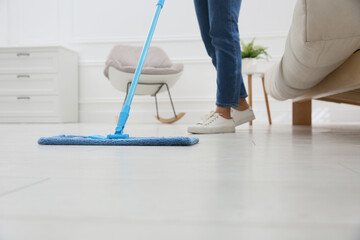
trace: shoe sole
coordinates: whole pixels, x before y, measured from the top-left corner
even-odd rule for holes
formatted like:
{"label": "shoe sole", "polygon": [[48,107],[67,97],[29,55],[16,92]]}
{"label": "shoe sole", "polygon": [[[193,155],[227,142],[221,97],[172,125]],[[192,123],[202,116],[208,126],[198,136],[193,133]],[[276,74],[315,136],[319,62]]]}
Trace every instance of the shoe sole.
{"label": "shoe sole", "polygon": [[188,132],[194,134],[213,134],[230,133],[235,133],[235,128],[231,127],[228,128],[224,127],[226,128],[216,129],[206,129],[202,128],[196,129],[188,129]]}

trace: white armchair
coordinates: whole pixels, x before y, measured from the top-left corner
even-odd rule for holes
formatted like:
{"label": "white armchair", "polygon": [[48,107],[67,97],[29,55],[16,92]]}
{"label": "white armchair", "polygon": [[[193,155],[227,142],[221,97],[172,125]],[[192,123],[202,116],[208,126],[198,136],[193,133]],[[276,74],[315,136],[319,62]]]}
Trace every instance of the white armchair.
{"label": "white armchair", "polygon": [[[157,47],[150,47],[135,93],[137,95],[150,95],[155,97],[155,99],[157,114],[156,118],[163,123],[172,123],[177,121],[183,117],[186,113],[176,113],[172,99],[170,89],[177,81],[181,76],[183,72],[183,64],[174,64],[163,50]],[[117,45],[111,51],[106,63],[104,73],[111,83],[113,87],[120,91],[128,93],[137,65],[142,49],[141,47]],[[169,92],[168,93],[174,115],[174,118],[167,119],[160,117],[159,114],[157,98],[157,94],[165,91]]]}

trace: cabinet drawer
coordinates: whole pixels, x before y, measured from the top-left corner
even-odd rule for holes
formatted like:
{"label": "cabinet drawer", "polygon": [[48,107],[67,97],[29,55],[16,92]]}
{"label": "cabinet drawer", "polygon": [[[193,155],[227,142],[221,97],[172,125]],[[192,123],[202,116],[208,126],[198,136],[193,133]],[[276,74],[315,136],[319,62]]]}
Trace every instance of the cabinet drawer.
{"label": "cabinet drawer", "polygon": [[37,72],[57,72],[57,52],[46,52],[26,51],[18,50],[20,51],[6,52],[0,52],[0,73],[22,73],[26,72],[30,73]]}
{"label": "cabinet drawer", "polygon": [[56,74],[2,74],[0,77],[0,95],[10,95],[25,94],[30,95],[34,94],[38,94],[57,95],[57,88],[58,80]]}
{"label": "cabinet drawer", "polygon": [[36,116],[56,116],[58,111],[58,100],[57,96],[27,96],[24,95],[20,96],[0,96],[0,118],[4,119],[6,117],[18,117],[25,116],[23,117]]}

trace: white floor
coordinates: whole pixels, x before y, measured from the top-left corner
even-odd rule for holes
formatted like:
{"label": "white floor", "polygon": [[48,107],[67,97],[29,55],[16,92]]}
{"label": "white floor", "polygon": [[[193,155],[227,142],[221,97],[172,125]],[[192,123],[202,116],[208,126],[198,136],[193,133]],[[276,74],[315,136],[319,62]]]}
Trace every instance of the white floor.
{"label": "white floor", "polygon": [[[123,147],[85,146],[38,146],[37,139],[42,136],[50,136],[62,134],[105,134],[113,132],[114,125],[90,125],[84,124],[56,125],[0,125],[0,240],[73,240],[143,240],[221,240],[226,239],[265,240],[320,240],[360,240],[360,125],[336,125],[316,126],[312,128],[283,125],[269,127],[255,123],[254,127],[243,126],[234,134],[200,136],[200,143],[191,147]],[[185,125],[129,125],[128,132],[134,136],[178,136],[187,135]]]}

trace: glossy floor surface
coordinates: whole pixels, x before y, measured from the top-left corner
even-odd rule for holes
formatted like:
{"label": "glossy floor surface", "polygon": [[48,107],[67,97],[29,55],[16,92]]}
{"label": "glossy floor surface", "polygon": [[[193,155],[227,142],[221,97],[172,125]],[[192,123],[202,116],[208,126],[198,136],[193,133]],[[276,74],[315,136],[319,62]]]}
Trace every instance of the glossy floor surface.
{"label": "glossy floor surface", "polygon": [[[113,131],[114,125],[67,124],[61,125],[18,125],[0,124],[0,240],[7,240],[100,240],[221,240],[226,239],[265,240],[320,240],[360,240],[360,125],[324,125],[311,128],[282,125],[269,127],[256,124],[252,128],[241,126],[235,134],[213,135],[200,136],[200,143],[192,147],[126,147],[92,146],[38,146],[37,141],[38,137],[64,134],[107,134]],[[128,132],[134,136],[187,136],[185,125],[129,125]]]}

